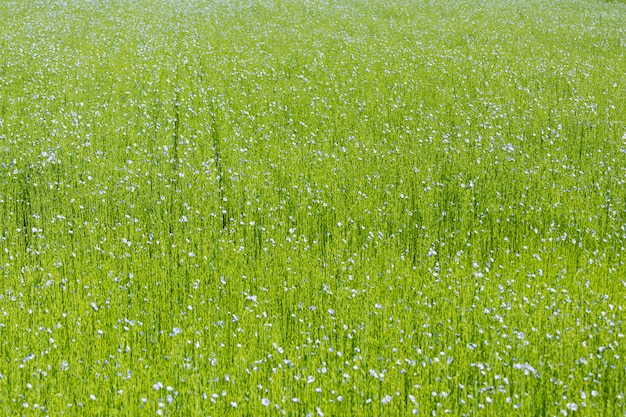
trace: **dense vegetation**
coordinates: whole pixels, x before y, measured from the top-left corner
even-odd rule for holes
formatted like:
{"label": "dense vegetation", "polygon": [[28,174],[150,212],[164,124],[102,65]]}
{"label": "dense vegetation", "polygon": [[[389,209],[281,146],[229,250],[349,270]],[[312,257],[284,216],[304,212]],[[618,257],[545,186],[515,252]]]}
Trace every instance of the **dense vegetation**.
{"label": "dense vegetation", "polygon": [[524,0],[447,1],[165,0],[0,1],[0,413],[4,415],[359,415],[622,415],[626,412],[624,314],[626,291],[626,6],[620,2]]}

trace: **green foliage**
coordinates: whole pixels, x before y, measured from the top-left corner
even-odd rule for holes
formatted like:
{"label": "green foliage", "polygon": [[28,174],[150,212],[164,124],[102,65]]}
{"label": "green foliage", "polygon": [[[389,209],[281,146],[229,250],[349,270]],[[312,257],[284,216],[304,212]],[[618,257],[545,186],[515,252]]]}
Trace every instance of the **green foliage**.
{"label": "green foliage", "polygon": [[0,221],[0,413],[4,415],[330,415],[603,415],[626,413],[624,350],[626,186],[626,10],[611,3],[581,1],[277,1],[69,0],[64,2],[27,0],[0,3]]}

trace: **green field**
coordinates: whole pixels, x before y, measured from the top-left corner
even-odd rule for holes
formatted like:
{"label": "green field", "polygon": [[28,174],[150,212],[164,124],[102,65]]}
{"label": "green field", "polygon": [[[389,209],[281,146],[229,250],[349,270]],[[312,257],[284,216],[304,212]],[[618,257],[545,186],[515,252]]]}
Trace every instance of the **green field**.
{"label": "green field", "polygon": [[64,0],[0,0],[0,416],[392,416],[409,415],[626,416],[626,29],[626,4],[618,1],[572,0],[336,0]]}

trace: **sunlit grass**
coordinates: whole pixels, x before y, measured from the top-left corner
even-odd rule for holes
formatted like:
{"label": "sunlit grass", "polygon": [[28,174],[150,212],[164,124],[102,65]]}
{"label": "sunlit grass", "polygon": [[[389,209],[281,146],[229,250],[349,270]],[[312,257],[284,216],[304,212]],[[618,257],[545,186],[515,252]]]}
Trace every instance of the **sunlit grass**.
{"label": "sunlit grass", "polygon": [[626,8],[619,2],[573,1],[374,1],[362,2],[252,1],[246,2],[172,1],[27,1],[0,3],[0,300],[0,413],[7,415],[443,415],[624,415],[624,337],[626,205]]}

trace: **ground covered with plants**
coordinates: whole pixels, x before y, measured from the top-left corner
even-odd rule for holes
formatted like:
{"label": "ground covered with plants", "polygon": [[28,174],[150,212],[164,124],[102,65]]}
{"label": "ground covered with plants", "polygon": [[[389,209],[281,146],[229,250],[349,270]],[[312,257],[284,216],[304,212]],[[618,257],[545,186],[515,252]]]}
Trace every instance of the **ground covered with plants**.
{"label": "ground covered with plants", "polygon": [[473,1],[423,0],[322,1],[290,0],[213,1],[201,0],[27,0],[0,2],[0,400],[0,414],[9,416],[162,415],[245,416],[514,415],[519,416],[624,415],[626,411],[624,316],[626,297],[626,4],[588,0]]}

